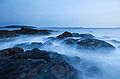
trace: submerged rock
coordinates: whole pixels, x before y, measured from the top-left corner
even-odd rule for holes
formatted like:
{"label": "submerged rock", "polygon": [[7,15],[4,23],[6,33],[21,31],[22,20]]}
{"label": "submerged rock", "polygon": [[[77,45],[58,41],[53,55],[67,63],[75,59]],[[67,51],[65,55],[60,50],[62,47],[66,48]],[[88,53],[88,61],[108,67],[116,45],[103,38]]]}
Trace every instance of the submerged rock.
{"label": "submerged rock", "polygon": [[93,67],[88,67],[90,68],[86,69],[85,74],[85,76],[89,78],[94,77],[92,78],[97,77],[101,77],[102,75],[102,73],[98,67],[94,66],[91,66]]}
{"label": "submerged rock", "polygon": [[[13,55],[9,55],[11,56],[7,58],[3,56],[1,57],[0,58],[0,79],[78,79],[78,74],[77,70],[73,68],[70,64],[66,62],[62,56],[63,55],[58,54],[54,52],[52,52],[36,49],[32,49],[34,50],[30,50],[23,52],[24,51],[19,51],[23,53],[17,53]],[[13,47],[12,49],[15,50]],[[7,50],[8,50],[8,49],[4,49]],[[5,52],[0,52],[3,53]],[[10,49],[12,48],[8,48]],[[2,51],[4,51],[3,49]]]}
{"label": "submerged rock", "polygon": [[84,49],[87,50],[85,49],[92,50],[98,50],[102,52],[108,52],[112,50],[115,50],[115,47],[108,43],[104,41],[96,39],[84,39],[86,40],[81,40],[81,41],[77,43],[78,48],[80,49]]}

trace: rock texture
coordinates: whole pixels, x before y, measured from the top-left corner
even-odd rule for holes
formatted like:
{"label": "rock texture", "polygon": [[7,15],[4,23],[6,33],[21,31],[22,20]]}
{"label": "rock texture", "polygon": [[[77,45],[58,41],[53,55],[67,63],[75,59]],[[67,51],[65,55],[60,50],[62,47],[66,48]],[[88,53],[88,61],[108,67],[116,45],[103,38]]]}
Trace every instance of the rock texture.
{"label": "rock texture", "polygon": [[31,28],[22,28],[19,30],[11,30],[13,31],[5,30],[0,30],[0,38],[6,38],[15,37],[21,34],[24,35],[47,35],[51,34],[51,31],[53,30],[39,30]]}
{"label": "rock texture", "polygon": [[96,39],[84,39],[86,40],[81,40],[81,41],[77,43],[77,45],[79,49],[83,49],[88,50],[86,49],[91,50],[99,50],[101,52],[109,52],[116,49],[115,48],[115,47],[108,43],[104,41]]}
{"label": "rock texture", "polygon": [[23,52],[24,51],[20,48],[8,48],[10,49],[1,50],[2,56],[0,54],[0,79],[78,79],[78,75],[76,74],[78,74],[77,70],[72,67],[71,65],[66,62],[62,56],[63,55],[58,54],[54,52],[50,52],[42,50],[36,49],[30,50]]}
{"label": "rock texture", "polygon": [[91,34],[83,34],[75,33],[71,33],[66,31],[62,34],[57,36],[58,39],[63,39],[69,37],[79,37],[83,39],[91,39],[96,38]]}

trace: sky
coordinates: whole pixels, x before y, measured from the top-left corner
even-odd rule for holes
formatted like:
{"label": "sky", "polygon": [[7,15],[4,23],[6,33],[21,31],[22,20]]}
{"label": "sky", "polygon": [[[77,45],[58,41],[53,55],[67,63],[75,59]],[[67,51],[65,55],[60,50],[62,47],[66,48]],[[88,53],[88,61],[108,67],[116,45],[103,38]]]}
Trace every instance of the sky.
{"label": "sky", "polygon": [[0,0],[0,26],[9,25],[28,25],[47,26],[74,26],[91,27],[119,27],[120,25],[120,0]]}

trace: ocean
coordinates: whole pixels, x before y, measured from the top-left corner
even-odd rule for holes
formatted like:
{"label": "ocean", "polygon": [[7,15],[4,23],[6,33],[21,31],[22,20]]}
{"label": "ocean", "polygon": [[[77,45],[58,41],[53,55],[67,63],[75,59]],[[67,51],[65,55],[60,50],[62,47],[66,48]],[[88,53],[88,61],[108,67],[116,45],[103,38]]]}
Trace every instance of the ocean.
{"label": "ocean", "polygon": [[[91,78],[83,76],[84,78],[85,79],[119,79],[120,77],[120,47],[120,29],[114,28],[83,28],[43,28],[45,29],[54,30],[51,35],[47,35],[43,36],[39,35],[23,35],[13,38],[3,40],[2,38],[0,41],[0,48],[1,50],[7,48],[13,47],[18,44],[25,43],[39,42],[44,43],[48,37],[55,37],[60,34],[61,34],[66,31],[73,33],[87,34],[91,34],[95,36],[97,38],[95,39],[103,40],[109,43],[115,47],[116,49],[116,51],[109,53],[86,53],[80,52],[76,49],[73,46],[72,48],[58,42],[57,41],[53,42],[54,47],[45,46],[42,50],[54,51],[60,54],[66,55],[68,56],[75,57],[75,56],[79,57],[84,60],[87,61],[93,65],[99,67],[103,74],[103,77],[98,77],[96,76]],[[72,64],[75,68],[81,71],[82,69],[79,64]],[[40,29],[44,29],[42,28],[37,28]],[[14,29],[9,29],[12,30]]]}

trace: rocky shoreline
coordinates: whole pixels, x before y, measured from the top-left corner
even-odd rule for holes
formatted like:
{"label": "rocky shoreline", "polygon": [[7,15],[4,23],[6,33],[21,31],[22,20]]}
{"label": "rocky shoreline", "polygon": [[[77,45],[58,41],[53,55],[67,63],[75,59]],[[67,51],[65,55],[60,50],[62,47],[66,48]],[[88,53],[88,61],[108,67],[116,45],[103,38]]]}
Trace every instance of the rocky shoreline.
{"label": "rocky shoreline", "polygon": [[0,30],[0,38],[4,39],[5,38],[18,37],[16,36],[23,35],[50,35],[52,31],[53,30],[39,30],[32,28],[27,28],[23,27],[23,28],[16,30],[11,30],[13,31],[7,30]]}
{"label": "rocky shoreline", "polygon": [[[18,44],[13,47],[14,48],[9,48],[1,50],[0,51],[0,79],[84,79],[84,76],[92,78],[92,77],[97,76],[101,77],[102,79],[102,74],[103,74],[99,67],[98,67],[79,57],[74,57],[68,56],[61,54],[56,53],[58,52],[44,50],[42,49],[46,46],[51,47],[53,46],[54,48],[53,41],[60,41],[61,44],[64,44],[72,48],[76,47],[78,51],[84,50],[84,52],[87,52],[87,50],[92,51],[87,53],[90,53],[94,51],[97,51],[97,53],[110,53],[110,51],[114,51],[116,48],[110,44],[102,40],[97,39],[96,37],[91,34],[83,34],[67,32],[67,31],[63,33],[55,37],[48,37],[44,43],[36,42],[35,42],[28,44],[26,43],[22,44]],[[9,37],[15,37],[20,34],[50,34],[50,30],[39,30],[27,28],[22,28],[19,30],[10,31],[6,30],[2,31],[0,29],[0,37],[8,38]],[[81,68],[81,69],[78,70],[73,64],[75,64]]]}

